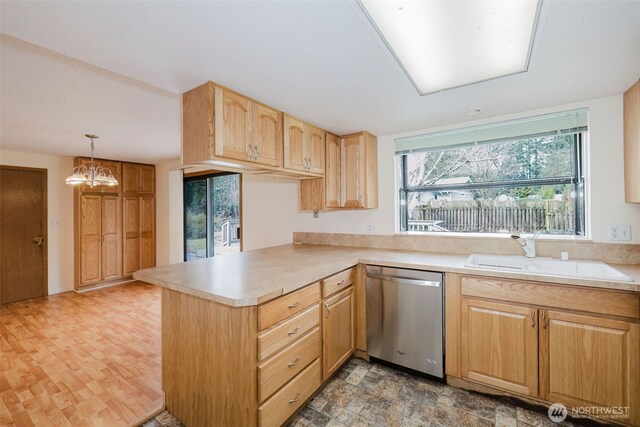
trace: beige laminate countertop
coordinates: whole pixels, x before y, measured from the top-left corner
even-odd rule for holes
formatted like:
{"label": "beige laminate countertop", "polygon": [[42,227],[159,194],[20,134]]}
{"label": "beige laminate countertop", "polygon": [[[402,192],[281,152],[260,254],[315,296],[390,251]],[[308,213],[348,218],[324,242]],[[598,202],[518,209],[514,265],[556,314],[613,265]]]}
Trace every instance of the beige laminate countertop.
{"label": "beige laminate countertop", "polygon": [[351,247],[287,244],[269,248],[233,254],[142,270],[134,273],[134,278],[146,282],[214,301],[236,307],[257,305],[298,289],[359,263],[467,274],[517,279],[629,291],[640,292],[640,266],[615,265],[616,268],[635,280],[631,282],[585,279],[495,270],[469,268],[464,266],[467,255],[373,249]]}

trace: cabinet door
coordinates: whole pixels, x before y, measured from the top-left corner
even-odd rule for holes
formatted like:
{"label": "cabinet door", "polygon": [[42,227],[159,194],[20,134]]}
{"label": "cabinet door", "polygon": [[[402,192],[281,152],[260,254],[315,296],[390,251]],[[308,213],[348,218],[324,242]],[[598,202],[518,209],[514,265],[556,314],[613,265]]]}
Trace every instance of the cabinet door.
{"label": "cabinet door", "polygon": [[122,177],[123,194],[138,194],[140,191],[140,165],[136,164],[128,163],[122,163],[122,171],[123,179]]}
{"label": "cabinet door", "polygon": [[125,196],[122,203],[123,215],[123,275],[128,276],[140,269],[140,210],[139,197],[135,196]]}
{"label": "cabinet door", "polygon": [[108,169],[104,172],[107,174],[110,172],[116,179],[120,185],[112,186],[101,186],[101,192],[106,193],[118,194],[120,191],[121,182],[122,178],[121,169],[121,163],[119,162],[107,160],[101,160],[100,163],[103,168]]}
{"label": "cabinet door", "polygon": [[326,133],[326,158],[325,181],[325,206],[328,208],[338,208],[341,204],[341,187],[340,176],[341,172],[340,145],[340,140],[337,136]]}
{"label": "cabinet door", "polygon": [[283,147],[283,125],[282,114],[278,111],[257,103],[253,103],[252,107],[253,111],[253,139],[255,146],[253,147],[254,157],[254,161],[261,164],[272,166],[282,166]]}
{"label": "cabinet door", "polygon": [[343,138],[341,141],[342,165],[341,163],[341,182],[343,203],[342,206],[348,208],[358,208],[363,206],[363,186],[364,166],[363,155],[364,145],[363,138],[359,135],[354,135]]}
{"label": "cabinet door", "polygon": [[640,392],[640,324],[553,311],[541,313],[540,344],[540,361],[541,397],[546,401],[563,403],[572,406],[628,407],[632,425],[638,425],[639,420]]}
{"label": "cabinet door", "polygon": [[306,152],[305,145],[306,134],[305,136],[306,127],[304,123],[285,114],[284,117],[284,168],[305,171],[307,171],[308,163]]}
{"label": "cabinet door", "polygon": [[139,171],[140,177],[140,182],[139,186],[140,190],[140,194],[155,194],[155,167],[151,165],[140,165]]}
{"label": "cabinet door", "polygon": [[312,126],[307,126],[308,136],[307,144],[308,170],[311,172],[324,174],[325,170],[325,153],[326,149],[325,142],[325,132],[322,130]]}
{"label": "cabinet door", "polygon": [[488,302],[464,298],[461,301],[461,374],[464,378],[528,396],[538,396],[538,343],[537,310],[522,306]]}
{"label": "cabinet door", "polygon": [[121,277],[121,264],[120,219],[119,196],[102,196],[102,203],[102,280],[115,279]]}
{"label": "cabinet door", "polygon": [[327,379],[350,357],[354,350],[355,344],[355,329],[353,288],[351,287],[344,291],[330,298],[324,300],[322,309],[323,323],[323,380]]}
{"label": "cabinet door", "polygon": [[101,196],[91,195],[82,195],[80,200],[81,242],[81,251],[80,255],[81,261],[81,268],[80,285],[86,285],[98,282],[102,280],[101,267],[101,248],[102,244],[101,213]]}
{"label": "cabinet door", "polygon": [[241,160],[250,160],[249,148],[253,149],[251,130],[252,126],[251,101],[239,95],[220,88],[216,88],[216,98],[221,100],[222,115],[216,111],[216,149],[221,156],[227,158]]}
{"label": "cabinet door", "polygon": [[149,268],[155,266],[155,197],[140,197],[140,268]]}

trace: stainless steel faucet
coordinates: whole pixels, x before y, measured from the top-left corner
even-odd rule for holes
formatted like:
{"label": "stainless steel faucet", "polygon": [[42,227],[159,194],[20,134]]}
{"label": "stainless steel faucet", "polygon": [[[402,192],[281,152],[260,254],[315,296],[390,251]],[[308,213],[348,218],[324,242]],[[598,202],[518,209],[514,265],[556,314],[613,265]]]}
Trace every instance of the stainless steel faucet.
{"label": "stainless steel faucet", "polygon": [[541,231],[539,230],[532,236],[524,239],[518,234],[512,234],[511,237],[512,239],[516,240],[522,249],[526,257],[531,258],[536,258],[536,248],[535,244],[538,237]]}

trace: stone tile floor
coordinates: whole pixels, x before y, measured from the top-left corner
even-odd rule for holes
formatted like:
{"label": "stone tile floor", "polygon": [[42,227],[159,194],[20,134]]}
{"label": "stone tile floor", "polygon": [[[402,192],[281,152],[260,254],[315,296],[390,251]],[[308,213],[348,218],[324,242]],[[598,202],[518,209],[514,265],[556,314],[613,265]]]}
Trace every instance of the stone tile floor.
{"label": "stone tile floor", "polygon": [[[497,399],[480,394],[450,387],[444,384],[411,375],[380,365],[353,358],[347,363],[315,398],[290,422],[289,427],[395,426],[464,427],[472,426],[523,427],[572,426],[568,421],[556,425],[546,416],[546,408],[526,408],[520,403],[505,398]],[[181,427],[181,424],[166,411],[143,425],[143,427]]]}

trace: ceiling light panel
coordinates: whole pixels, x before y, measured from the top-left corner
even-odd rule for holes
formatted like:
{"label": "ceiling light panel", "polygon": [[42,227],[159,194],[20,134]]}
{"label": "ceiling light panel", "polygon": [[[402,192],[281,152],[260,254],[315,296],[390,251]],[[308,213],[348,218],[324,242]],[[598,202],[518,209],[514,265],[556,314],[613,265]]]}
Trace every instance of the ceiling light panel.
{"label": "ceiling light panel", "polygon": [[521,72],[527,70],[540,8],[542,0],[358,0],[358,3],[421,95],[428,94]]}

